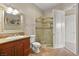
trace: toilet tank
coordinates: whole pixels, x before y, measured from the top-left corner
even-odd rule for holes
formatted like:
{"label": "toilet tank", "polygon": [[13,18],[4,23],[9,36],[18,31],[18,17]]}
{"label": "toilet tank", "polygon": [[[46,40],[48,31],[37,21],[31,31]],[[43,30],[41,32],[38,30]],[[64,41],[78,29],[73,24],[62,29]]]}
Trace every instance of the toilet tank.
{"label": "toilet tank", "polygon": [[31,43],[35,42],[35,35],[30,35],[30,41]]}

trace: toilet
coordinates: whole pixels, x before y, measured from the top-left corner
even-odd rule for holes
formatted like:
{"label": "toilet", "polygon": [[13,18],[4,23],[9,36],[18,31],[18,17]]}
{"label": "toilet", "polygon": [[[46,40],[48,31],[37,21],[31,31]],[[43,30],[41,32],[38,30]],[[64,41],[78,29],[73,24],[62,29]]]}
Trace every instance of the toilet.
{"label": "toilet", "polygon": [[30,47],[32,48],[33,52],[37,53],[41,52],[40,51],[41,44],[40,43],[35,41],[35,35],[30,35],[30,43],[31,43]]}

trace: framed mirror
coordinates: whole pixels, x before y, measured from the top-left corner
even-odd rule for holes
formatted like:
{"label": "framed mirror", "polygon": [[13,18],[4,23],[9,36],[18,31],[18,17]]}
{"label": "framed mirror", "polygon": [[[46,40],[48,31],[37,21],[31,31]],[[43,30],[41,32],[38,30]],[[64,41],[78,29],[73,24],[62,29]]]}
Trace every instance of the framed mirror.
{"label": "framed mirror", "polygon": [[[24,25],[23,20],[23,15],[20,11],[16,9],[11,7],[7,7],[6,5],[1,5],[0,8],[0,33],[11,33],[20,32],[24,32],[23,23]],[[18,14],[15,13],[19,12],[18,13]]]}
{"label": "framed mirror", "polygon": [[23,16],[21,14],[15,15],[4,12],[4,31],[23,31],[23,27],[22,29],[23,25],[22,27],[23,23],[23,18],[22,20]]}

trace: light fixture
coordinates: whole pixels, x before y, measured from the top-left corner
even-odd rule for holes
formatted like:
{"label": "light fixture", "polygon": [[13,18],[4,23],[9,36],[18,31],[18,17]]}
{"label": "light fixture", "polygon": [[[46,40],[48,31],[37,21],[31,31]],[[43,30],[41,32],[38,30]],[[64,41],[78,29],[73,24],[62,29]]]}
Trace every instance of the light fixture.
{"label": "light fixture", "polygon": [[10,14],[16,15],[20,13],[19,12],[17,9],[10,8],[12,7],[7,7],[6,12]]}
{"label": "light fixture", "polygon": [[13,9],[10,7],[9,6],[6,10],[7,13],[12,13]]}
{"label": "light fixture", "polygon": [[14,9],[12,13],[14,15],[20,14],[18,13],[20,12],[16,9]]}

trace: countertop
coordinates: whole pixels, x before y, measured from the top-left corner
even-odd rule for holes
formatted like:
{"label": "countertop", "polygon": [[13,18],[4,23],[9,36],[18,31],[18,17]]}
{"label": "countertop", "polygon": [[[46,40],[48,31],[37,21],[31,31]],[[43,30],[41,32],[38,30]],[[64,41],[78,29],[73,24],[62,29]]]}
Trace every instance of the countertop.
{"label": "countertop", "polygon": [[28,38],[30,36],[23,35],[25,36],[15,36],[4,38],[0,38],[0,44],[13,41],[19,40],[24,38]]}

